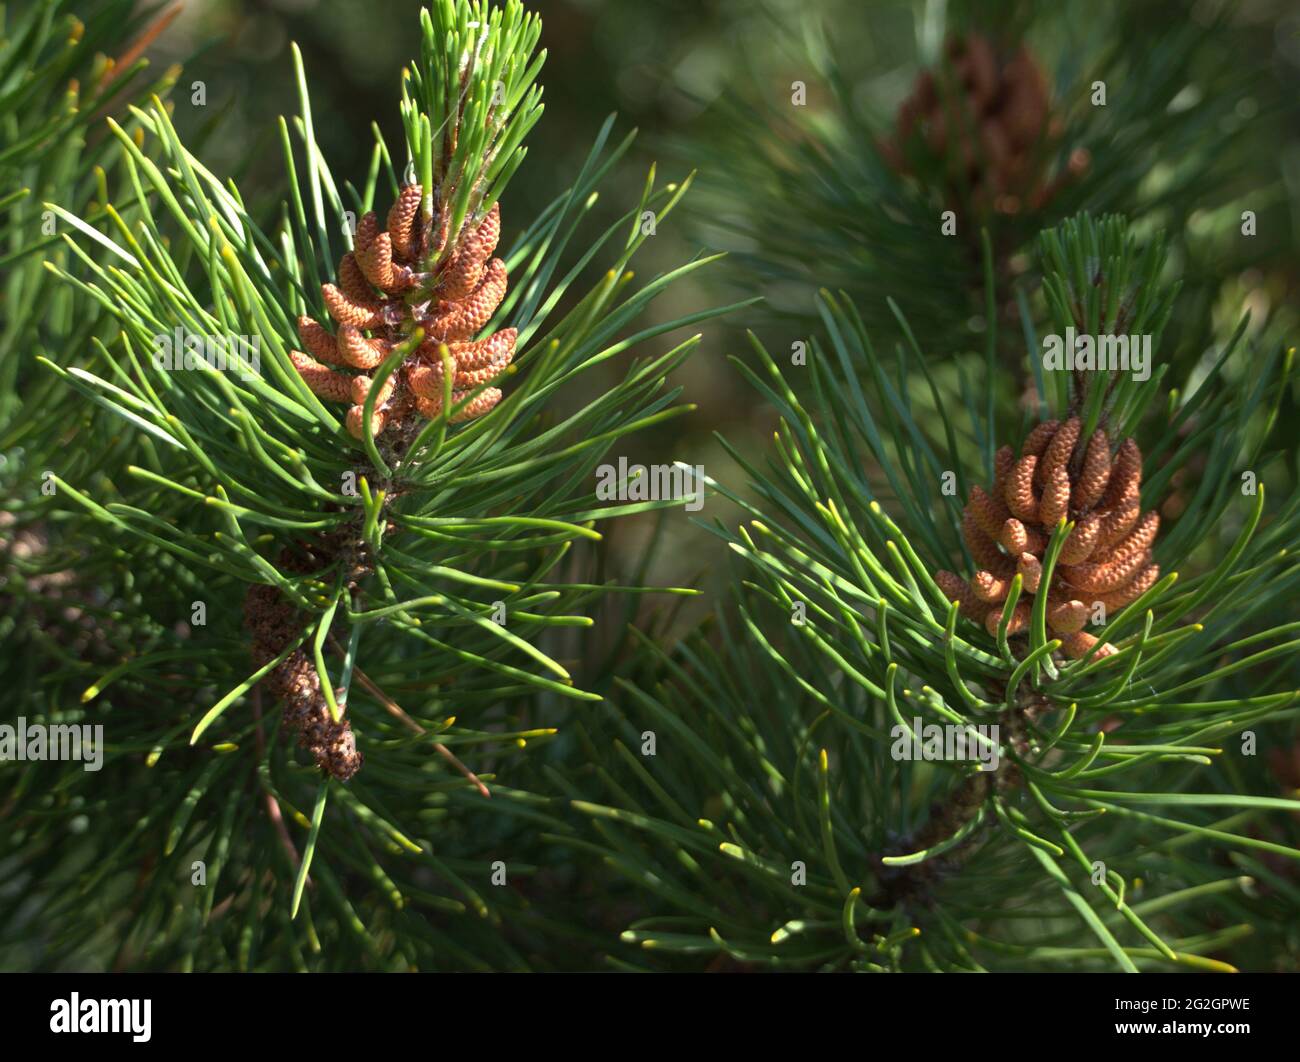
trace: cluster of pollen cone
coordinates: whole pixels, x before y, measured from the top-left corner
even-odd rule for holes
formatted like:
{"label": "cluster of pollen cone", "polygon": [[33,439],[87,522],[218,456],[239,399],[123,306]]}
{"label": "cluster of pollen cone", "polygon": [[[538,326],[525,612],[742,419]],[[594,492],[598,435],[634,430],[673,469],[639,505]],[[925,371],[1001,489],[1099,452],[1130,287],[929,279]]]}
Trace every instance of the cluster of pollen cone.
{"label": "cluster of pollen cone", "polygon": [[1080,148],[1072,154],[1065,172],[1049,181],[1044,174],[1062,125],[1052,114],[1047,78],[1038,64],[1023,45],[1005,59],[985,36],[976,33],[948,39],[946,53],[953,84],[945,84],[930,71],[921,72],[910,95],[901,103],[896,120],[896,141],[879,145],[893,168],[907,173],[906,147],[914,136],[921,136],[930,152],[948,160],[949,179],[969,189],[975,206],[992,208],[1003,214],[1016,214],[1024,207],[1039,209],[1058,192],[1064,182],[1082,173],[1090,164],[1088,153]]}
{"label": "cluster of pollen cone", "polygon": [[[375,212],[364,214],[354,235],[354,248],[339,261],[336,282],[322,284],[322,296],[336,331],[305,315],[298,319],[299,336],[306,351],[290,351],[290,358],[310,390],[325,400],[350,403],[346,427],[356,439],[364,436],[364,406],[373,382],[372,371],[417,327],[423,328],[423,342],[385,382],[374,403],[371,429],[374,436],[408,425],[413,413],[432,420],[442,413],[444,364],[438,349],[445,343],[454,367],[452,406],[458,405],[474,389],[498,376],[513,358],[516,331],[509,328],[475,340],[499,306],[508,288],[504,261],[492,257],[500,232],[499,206],[464,226],[449,253],[445,253],[446,219],[438,234],[432,224],[421,224],[422,186],[405,185],[389,212],[386,229],[380,229]],[[488,386],[454,414],[453,420],[469,420],[491,410],[502,397],[500,389]],[[423,263],[442,261],[432,272],[420,272]]]}
{"label": "cluster of pollen cone", "polygon": [[[989,492],[974,486],[963,514],[963,537],[979,570],[967,581],[948,571],[936,572],[935,581],[946,596],[959,603],[961,614],[984,625],[991,635],[997,633],[1013,578],[1022,576],[1022,593],[1009,620],[1009,636],[1028,630],[1034,596],[1046,593],[1046,623],[1068,657],[1077,658],[1091,650],[1098,640],[1083,628],[1134,601],[1159,579],[1159,567],[1152,563],[1152,547],[1160,524],[1157,511],[1140,512],[1141,456],[1135,441],[1126,438],[1112,457],[1107,433],[1100,429],[1083,441],[1080,420],[1073,416],[1063,423],[1053,420],[1038,424],[1026,438],[1019,458],[1006,446],[995,457],[995,480]],[[1075,523],[1058,556],[1049,585],[1043,586],[1043,561],[1050,537],[1062,519]],[[1097,655],[1111,655],[1116,649],[1106,643],[1097,648]]]}

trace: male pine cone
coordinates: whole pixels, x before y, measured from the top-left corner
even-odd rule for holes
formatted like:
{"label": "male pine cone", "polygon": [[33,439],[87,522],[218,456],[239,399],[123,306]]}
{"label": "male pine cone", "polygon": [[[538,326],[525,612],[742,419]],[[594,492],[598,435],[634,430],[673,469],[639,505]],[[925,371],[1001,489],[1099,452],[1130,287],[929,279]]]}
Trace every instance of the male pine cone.
{"label": "male pine cone", "polygon": [[1063,172],[1049,178],[1049,164],[1065,123],[1054,113],[1047,78],[1031,53],[1022,45],[1011,56],[1000,55],[992,41],[978,33],[950,37],[945,46],[946,65],[937,71],[923,71],[897,112],[895,138],[878,144],[883,155],[896,171],[910,173],[912,140],[919,137],[926,151],[944,162],[951,203],[959,207],[962,190],[969,190],[972,204],[980,210],[1015,215],[1025,208],[1041,210],[1066,183],[1084,173],[1091,161],[1086,149],[1073,151]]}
{"label": "male pine cone", "polygon": [[[413,412],[431,420],[442,414],[444,366],[439,349],[445,344],[453,365],[452,406],[460,404],[473,389],[499,376],[513,359],[516,330],[506,329],[477,340],[473,338],[488,323],[508,290],[505,262],[492,256],[500,234],[499,206],[463,227],[452,248],[446,248],[446,216],[435,235],[433,222],[421,222],[422,187],[411,183],[401,190],[381,231],[374,211],[363,216],[354,235],[354,249],[341,257],[335,283],[321,284],[322,298],[337,327],[336,334],[305,314],[298,319],[299,336],[307,352],[292,350],[289,357],[309,388],[325,400],[350,403],[346,426],[355,439],[364,437],[364,405],[374,380],[370,374],[416,327],[423,328],[424,341],[385,382],[373,408],[371,434],[414,428]],[[470,420],[492,409],[503,396],[499,389],[488,386],[454,414],[454,421]],[[422,273],[429,261],[440,263]]]}
{"label": "male pine cone", "polygon": [[[957,602],[963,615],[982,624],[996,636],[1013,579],[1019,573],[1026,595],[1047,594],[1046,620],[1069,658],[1083,657],[1098,640],[1082,628],[1135,600],[1159,579],[1159,567],[1152,562],[1152,548],[1161,519],[1156,511],[1140,512],[1142,457],[1134,440],[1125,438],[1112,457],[1107,433],[1099,427],[1084,443],[1078,416],[1064,421],[1040,422],[1027,436],[1019,458],[1006,446],[995,457],[995,480],[989,493],[974,486],[963,514],[963,537],[978,569],[969,582],[949,571],[936,572],[935,581],[946,597]],[[1044,556],[1051,537],[1062,519],[1075,523],[1058,556],[1048,587],[1042,585]],[[1024,597],[1016,603],[1007,627],[1008,636],[1025,632],[1029,626],[1032,604]],[[1108,642],[1097,649],[1098,656],[1112,655],[1116,650]]]}

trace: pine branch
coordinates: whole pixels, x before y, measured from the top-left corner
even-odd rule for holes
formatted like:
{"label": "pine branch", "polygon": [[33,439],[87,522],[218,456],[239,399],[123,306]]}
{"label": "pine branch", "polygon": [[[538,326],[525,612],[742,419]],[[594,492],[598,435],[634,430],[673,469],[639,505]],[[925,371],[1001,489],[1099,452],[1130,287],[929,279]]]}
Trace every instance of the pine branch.
{"label": "pine branch", "polygon": [[[987,334],[981,236],[988,229],[997,281],[994,306],[1003,327],[1016,319],[1015,290],[1038,279],[1028,274],[1037,233],[1086,208],[1097,214],[1116,212],[1169,232],[1195,296],[1182,299],[1179,322],[1198,338],[1227,272],[1247,268],[1275,269],[1285,261],[1287,225],[1271,211],[1280,200],[1277,170],[1268,162],[1289,102],[1261,64],[1241,64],[1236,57],[1257,47],[1251,28],[1236,25],[1227,13],[1208,20],[1175,2],[1153,36],[1147,7],[1098,10],[1086,3],[1057,5],[997,4],[915,6],[917,52],[900,71],[892,48],[861,74],[855,67],[862,53],[881,48],[872,18],[823,26],[814,16],[774,29],[777,36],[807,43],[778,72],[794,71],[797,82],[760,67],[716,103],[685,147],[707,175],[695,223],[713,242],[734,252],[732,281],[748,290],[758,282],[783,326],[817,327],[813,296],[820,289],[848,292],[875,335],[894,327],[886,300],[898,300],[931,363],[983,345]],[[1276,224],[1266,238],[1242,237],[1242,210],[1268,211]],[[893,91],[884,106],[885,86],[906,73],[907,91]],[[1014,369],[1015,346],[1004,344],[1002,353]],[[809,95],[799,102],[790,90],[800,84]]]}
{"label": "pine branch", "polygon": [[[105,409],[132,443],[87,470],[79,457],[53,467],[57,517],[96,546],[95,565],[116,623],[153,631],[149,642],[94,670],[74,659],[51,678],[51,692],[73,688],[114,726],[102,773],[90,784],[74,763],[52,781],[67,796],[58,813],[136,824],[125,836],[86,836],[93,860],[45,898],[62,930],[49,955],[85,955],[104,924],[119,936],[118,964],[192,968],[521,967],[527,964],[499,928],[508,910],[516,941],[544,931],[510,890],[491,889],[490,840],[514,837],[533,798],[507,782],[555,729],[535,719],[539,695],[592,702],[550,647],[563,628],[590,626],[587,610],[605,588],[567,581],[557,566],[614,516],[664,504],[625,507],[594,496],[592,470],[616,439],[687,412],[664,380],[697,346],[697,335],[663,352],[641,353],[660,335],[724,312],[724,307],[636,326],[649,302],[711,261],[700,258],[636,287],[628,266],[646,239],[645,211],[663,225],[691,184],[646,183],[641,198],[590,240],[582,236],[600,185],[628,148],[607,122],[570,188],[491,261],[482,228],[509,204],[500,197],[524,153],[520,140],[539,115],[535,19],[512,0],[499,9],[465,1],[441,3],[423,18],[422,60],[403,77],[403,107],[424,221],[398,209],[379,233],[372,181],[354,235],[337,180],[317,144],[304,76],[299,118],[281,124],[289,194],[268,226],[182,142],[160,100],[131,112],[144,138],[110,120],[121,175],[116,192],[139,206],[138,218],[108,205],[106,225],[51,202],[73,233],[65,242],[77,265],[48,269],[118,324],[87,368],[52,353],[41,362],[83,409]],[[377,350],[371,364],[347,363],[362,431],[350,432],[326,401],[337,390],[296,354],[329,352]],[[634,347],[621,379],[582,406],[555,417],[557,396]],[[328,776],[323,782],[274,735],[268,709],[283,697],[285,730],[298,730]],[[347,337],[329,286],[386,308]],[[469,355],[506,334],[511,354],[462,385]],[[22,866],[48,875],[55,834],[23,837]],[[187,878],[194,859],[207,864],[208,885],[177,910],[172,883]],[[138,865],[150,886],[127,904],[105,876]],[[9,808],[14,822],[30,823],[49,779]],[[175,337],[217,347],[225,364],[194,354]],[[509,276],[482,305],[474,301],[495,269]],[[362,273],[346,287],[340,245]],[[478,912],[444,932],[437,915]],[[525,880],[533,868],[517,856],[507,873]],[[439,404],[416,378],[438,375]],[[373,254],[389,237],[392,256]]]}
{"label": "pine branch", "polygon": [[[735,627],[687,641],[674,653],[646,644],[643,676],[626,684],[604,793],[574,800],[613,866],[645,887],[648,913],[624,937],[654,952],[725,955],[742,965],[869,969],[1097,968],[1227,968],[1218,956],[1236,937],[1228,925],[1213,929],[1182,903],[1200,885],[1218,881],[1230,911],[1252,924],[1271,905],[1216,868],[1228,855],[1300,861],[1290,816],[1300,802],[1270,794],[1266,780],[1219,768],[1248,760],[1259,728],[1298,717],[1297,691],[1287,683],[1297,645],[1286,617],[1299,573],[1287,558],[1300,530],[1295,500],[1267,506],[1265,488],[1244,496],[1235,470],[1258,459],[1262,410],[1286,389],[1290,360],[1265,362],[1255,393],[1244,395],[1212,375],[1206,395],[1177,403],[1188,417],[1204,402],[1216,411],[1211,504],[1184,512],[1154,552],[1167,576],[1136,582],[1073,661],[1060,651],[1074,637],[1046,605],[1056,565],[1105,483],[1086,484],[1086,434],[1077,420],[1067,448],[1064,417],[1091,418],[1099,393],[1123,404],[1133,383],[1094,373],[1057,414],[1062,421],[1026,440],[1074,489],[1059,518],[1040,530],[1041,583],[1030,587],[1024,568],[989,605],[939,570],[956,551],[958,514],[946,498],[951,464],[983,466],[983,457],[944,451],[944,439],[980,439],[980,406],[914,409],[910,393],[858,388],[857,378],[889,383],[850,302],[823,297],[830,348],[812,349],[813,398],[800,399],[782,367],[755,341],[763,373],[741,368],[783,413],[770,468],[747,467],[759,501],[732,496],[753,518],[735,534],[719,529],[739,560]],[[1043,237],[1045,286],[1063,299],[1064,320],[1119,323],[1126,316],[1159,334],[1174,289],[1159,284],[1159,251],[1139,250],[1118,221],[1078,219]],[[1181,416],[1133,420],[1156,452],[1177,436]],[[909,755],[946,725],[964,736],[968,752]],[[1213,541],[1221,533],[1231,545],[1193,561],[1185,578],[1186,540]],[[654,759],[629,753],[645,730],[659,735]],[[1164,906],[1139,880],[1185,890]],[[1025,487],[1036,506],[1047,506],[1047,488],[1030,478]],[[1071,372],[1046,372],[1048,403]],[[1069,263],[1096,262],[1085,290]],[[987,537],[988,565],[1013,562]],[[659,853],[673,847],[691,855],[684,868]],[[1111,483],[1136,490],[1140,467]],[[1273,461],[1258,476],[1289,485]],[[966,621],[967,604],[980,605],[978,624]],[[1080,947],[1072,924],[1097,939]]]}

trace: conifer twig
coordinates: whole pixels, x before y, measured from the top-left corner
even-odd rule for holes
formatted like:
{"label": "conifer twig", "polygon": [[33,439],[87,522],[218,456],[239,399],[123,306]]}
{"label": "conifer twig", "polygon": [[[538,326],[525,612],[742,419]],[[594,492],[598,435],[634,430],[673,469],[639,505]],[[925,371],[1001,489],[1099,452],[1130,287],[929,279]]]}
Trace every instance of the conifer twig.
{"label": "conifer twig", "polygon": [[[416,734],[424,735],[429,732],[411,717],[375,683],[370,679],[360,667],[354,665],[353,676],[379,701],[382,706]],[[441,742],[433,741],[433,747],[486,797],[490,798],[491,794],[486,785],[471,771]],[[330,641],[333,648],[341,655],[346,652],[331,633]]]}

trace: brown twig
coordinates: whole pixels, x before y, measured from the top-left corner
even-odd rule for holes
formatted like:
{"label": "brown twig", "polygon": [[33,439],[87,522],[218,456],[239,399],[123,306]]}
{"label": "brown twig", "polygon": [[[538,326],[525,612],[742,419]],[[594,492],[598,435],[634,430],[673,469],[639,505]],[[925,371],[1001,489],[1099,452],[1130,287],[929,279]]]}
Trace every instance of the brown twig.
{"label": "brown twig", "polygon": [[[282,813],[277,800],[270,788],[263,783],[268,816],[285,849],[291,864],[296,870],[300,863],[300,858],[285,825]],[[255,745],[259,761],[263,758],[265,751],[265,741],[262,728],[262,715],[261,708],[262,692],[260,685],[254,689],[253,703],[254,717],[256,722],[255,735]],[[309,875],[307,885],[312,885]]]}
{"label": "brown twig", "polygon": [[[358,667],[354,664],[353,675],[371,695],[375,697],[383,707],[414,732],[420,735],[425,735],[429,732],[411,717]],[[485,784],[454,755],[449,748],[442,743],[435,741],[432,747],[451,764],[486,797],[490,798],[491,794]],[[331,633],[329,640],[332,647],[340,656],[346,655],[344,649]]]}
{"label": "brown twig", "polygon": [[154,19],[122,56],[118,58],[104,76],[100,89],[107,89],[118,76],[132,64],[167,27],[180,14],[183,4],[177,3]]}

